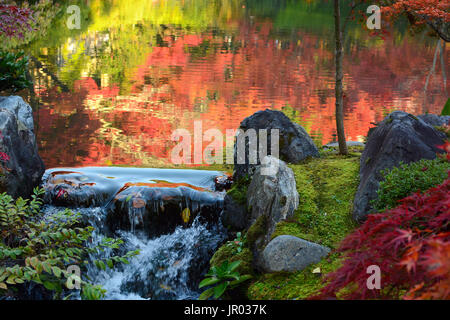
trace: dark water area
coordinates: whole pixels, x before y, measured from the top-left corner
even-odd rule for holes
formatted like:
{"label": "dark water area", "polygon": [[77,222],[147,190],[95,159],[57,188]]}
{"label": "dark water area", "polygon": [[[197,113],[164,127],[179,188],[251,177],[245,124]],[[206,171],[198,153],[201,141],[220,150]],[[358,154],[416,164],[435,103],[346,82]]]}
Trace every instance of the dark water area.
{"label": "dark water area", "polygon": [[[227,129],[236,129],[244,118],[259,110],[270,108],[284,111],[291,119],[301,124],[319,145],[335,140],[334,98],[333,21],[332,8],[329,1],[250,1],[234,0],[212,1],[201,0],[107,1],[74,2],[81,6],[82,25],[80,30],[68,30],[65,26],[65,14],[59,17],[46,38],[31,45],[27,50],[33,57],[30,62],[38,103],[35,109],[35,120],[39,149],[47,168],[64,167],[125,165],[145,167],[164,167],[170,164],[170,152],[176,144],[171,138],[173,132],[181,127],[193,133],[194,121],[201,121],[204,131],[214,128],[225,134]],[[439,113],[446,102],[449,85],[444,87],[440,60],[425,92],[424,87],[431,69],[437,40],[424,34],[410,36],[402,23],[384,39],[372,38],[360,24],[352,23],[348,29],[344,58],[345,120],[347,140],[362,141],[371,126],[393,110],[402,110],[415,114],[427,112]],[[445,49],[443,63],[448,68],[449,56]]]}

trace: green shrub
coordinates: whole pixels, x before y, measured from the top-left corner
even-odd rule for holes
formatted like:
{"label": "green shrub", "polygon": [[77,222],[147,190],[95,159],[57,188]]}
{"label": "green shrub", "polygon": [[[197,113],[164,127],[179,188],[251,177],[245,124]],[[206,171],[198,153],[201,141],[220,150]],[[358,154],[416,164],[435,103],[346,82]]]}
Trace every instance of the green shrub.
{"label": "green shrub", "polygon": [[[41,210],[42,202],[40,198],[44,191],[36,188],[31,200],[19,198],[15,200],[5,193],[0,194],[0,295],[14,296],[18,286],[28,282],[33,282],[41,285],[52,294],[55,299],[61,298],[66,294],[65,285],[69,279],[79,281],[82,287],[81,294],[82,299],[99,299],[103,297],[105,292],[100,286],[96,286],[84,279],[74,279],[75,275],[66,271],[68,265],[77,265],[82,270],[88,263],[88,255],[108,248],[117,250],[123,242],[119,239],[105,238],[100,244],[88,248],[86,244],[91,238],[93,227],[82,225],[80,215],[67,209],[51,216],[43,217]],[[137,251],[131,251],[122,256],[114,256],[104,261],[97,260],[93,263],[102,269],[113,268],[116,263],[128,263],[127,259],[137,254]]]}
{"label": "green shrub", "polygon": [[400,165],[390,170],[385,170],[382,172],[384,179],[380,184],[377,192],[378,196],[377,199],[372,200],[372,207],[378,211],[382,211],[388,208],[393,208],[398,205],[397,201],[404,198],[415,192],[427,190],[442,183],[447,177],[447,173],[450,168],[450,163],[442,159],[437,158],[433,160],[427,160],[423,159],[419,161],[406,164],[400,163]]}
{"label": "green shrub", "polygon": [[18,91],[22,89],[30,87],[33,84],[27,80],[26,75],[28,63],[28,59],[23,52],[13,53],[8,52],[0,51],[0,91],[7,90]]}

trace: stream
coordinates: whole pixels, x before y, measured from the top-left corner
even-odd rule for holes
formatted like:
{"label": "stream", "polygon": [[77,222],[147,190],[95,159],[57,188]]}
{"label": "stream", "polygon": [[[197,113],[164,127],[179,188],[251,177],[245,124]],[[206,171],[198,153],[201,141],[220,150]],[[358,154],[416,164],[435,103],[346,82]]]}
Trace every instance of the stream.
{"label": "stream", "polygon": [[[104,237],[120,237],[124,242],[121,251],[125,252],[139,249],[140,255],[129,259],[130,263],[119,265],[113,269],[102,270],[89,263],[87,270],[87,277],[107,290],[105,299],[117,300],[166,299],[196,299],[199,295],[198,284],[209,267],[209,261],[216,249],[225,239],[227,233],[219,221],[223,206],[224,191],[216,191],[215,178],[225,174],[215,171],[170,169],[125,168],[111,167],[87,167],[85,168],[60,168],[47,170],[42,179],[42,184],[46,191],[44,212],[46,216],[54,214],[66,208],[81,213],[83,220],[94,227],[91,246],[101,242]],[[109,249],[91,256],[90,260],[110,257],[113,251]]]}

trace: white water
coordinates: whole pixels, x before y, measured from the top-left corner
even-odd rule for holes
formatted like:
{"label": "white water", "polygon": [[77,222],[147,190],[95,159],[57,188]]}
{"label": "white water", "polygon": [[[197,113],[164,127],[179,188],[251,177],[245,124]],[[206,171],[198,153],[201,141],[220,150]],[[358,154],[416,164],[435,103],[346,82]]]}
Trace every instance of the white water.
{"label": "white water", "polygon": [[[113,253],[110,249],[91,255],[87,272],[82,278],[89,278],[92,283],[100,285],[107,290],[106,299],[196,299],[199,295],[198,284],[209,267],[209,261],[219,244],[224,240],[226,232],[219,222],[211,222],[207,225],[200,222],[199,214],[189,226],[178,226],[172,233],[155,236],[142,229],[145,210],[149,210],[154,214],[159,214],[164,208],[164,202],[150,198],[146,201],[154,201],[153,206],[141,207],[128,206],[129,229],[117,231],[113,237],[120,237],[124,242],[122,251]],[[46,189],[46,205],[44,209],[47,217],[65,208],[55,206],[54,200],[58,200],[57,190],[63,189],[68,190],[69,199],[66,204],[73,207],[82,204],[83,208],[71,208],[72,211],[82,213],[83,221],[95,227],[90,247],[100,243],[105,236],[112,237],[107,227],[108,204],[123,187],[127,183],[167,181],[165,185],[173,183],[176,188],[178,183],[184,183],[191,186],[205,188],[205,192],[192,189],[192,193],[187,192],[184,198],[180,196],[179,211],[189,207],[191,213],[199,211],[201,204],[215,201],[212,192],[219,198],[223,196],[223,192],[218,193],[214,192],[214,178],[222,173],[213,171],[162,169],[108,168],[60,168],[48,170],[43,179],[43,184]],[[112,269],[100,270],[91,261],[107,258],[139,249],[140,254],[129,259],[130,264],[121,264]],[[160,192],[170,192],[170,188],[159,188]],[[215,211],[209,214],[215,216]],[[211,219],[216,221],[221,219]]]}
{"label": "white water", "polygon": [[[225,231],[220,224],[208,227],[196,219],[191,226],[185,228],[178,226],[173,233],[150,239],[145,234],[138,231],[120,231],[116,234],[124,241],[122,253],[138,249],[141,254],[129,259],[130,264],[121,264],[113,269],[100,270],[91,262],[87,269],[87,274],[92,283],[101,285],[107,291],[105,299],[114,300],[167,299],[196,299],[200,293],[197,287],[201,278],[207,271],[209,259],[225,237]],[[105,208],[97,207],[73,209],[74,212],[80,212],[84,218],[94,227],[92,246],[100,242],[105,236],[104,220],[106,216]],[[112,250],[106,250],[90,256],[91,260],[111,257]],[[46,205],[45,210],[47,217],[52,214],[58,212],[61,208]]]}

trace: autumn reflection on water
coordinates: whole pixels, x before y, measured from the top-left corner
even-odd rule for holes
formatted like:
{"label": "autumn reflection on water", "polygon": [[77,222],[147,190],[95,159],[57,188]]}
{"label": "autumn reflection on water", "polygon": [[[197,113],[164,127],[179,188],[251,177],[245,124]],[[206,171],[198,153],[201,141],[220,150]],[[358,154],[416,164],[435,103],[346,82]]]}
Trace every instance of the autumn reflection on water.
{"label": "autumn reflection on water", "polygon": [[[47,167],[124,165],[161,167],[169,164],[170,150],[176,144],[169,138],[175,129],[184,128],[193,132],[194,120],[202,120],[204,130],[216,128],[225,133],[226,129],[235,129],[244,118],[259,110],[270,108],[282,110],[292,119],[303,125],[319,144],[334,140],[334,77],[331,8],[313,6],[305,1],[280,2],[284,5],[263,7],[265,2],[228,0],[210,3],[206,1],[133,1],[134,9],[124,1],[106,1],[110,6],[101,6],[96,0],[83,10],[90,12],[90,22],[82,31],[54,36],[50,46],[44,41],[30,48],[30,52],[47,70],[34,66],[35,89],[39,103],[35,116],[40,152]],[[440,66],[430,79],[426,103],[424,103],[424,85],[432,64],[435,40],[393,32],[385,41],[370,38],[360,25],[351,27],[345,50],[345,125],[348,140],[362,140],[371,126],[393,110],[403,110],[416,114],[427,112],[440,112],[446,100]],[[449,65],[449,57],[445,51],[445,65]]]}

